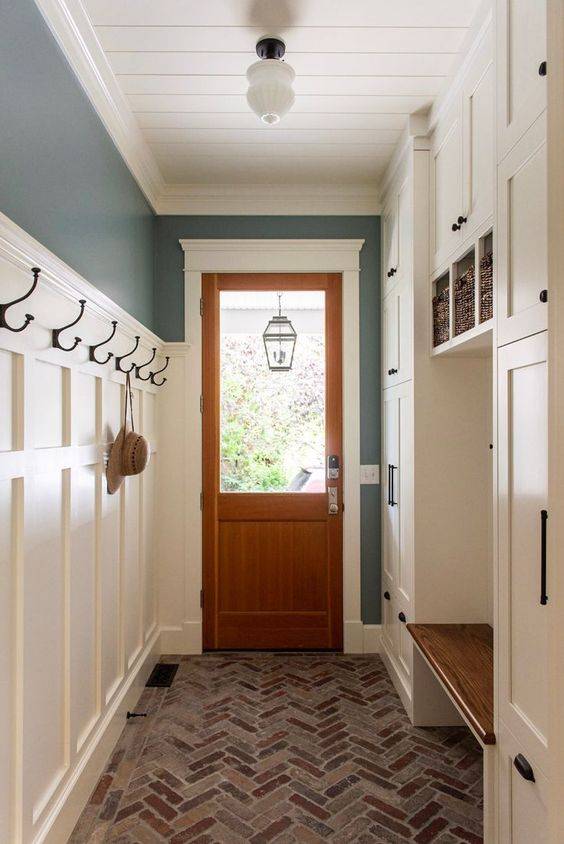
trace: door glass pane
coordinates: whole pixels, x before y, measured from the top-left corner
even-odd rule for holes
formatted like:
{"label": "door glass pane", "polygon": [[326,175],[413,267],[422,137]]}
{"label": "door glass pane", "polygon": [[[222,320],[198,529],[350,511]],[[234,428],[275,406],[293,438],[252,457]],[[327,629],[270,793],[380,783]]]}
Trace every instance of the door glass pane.
{"label": "door glass pane", "polygon": [[220,488],[222,492],[324,492],[325,486],[325,293],[321,291],[220,291],[220,399],[221,405],[220,448]]}

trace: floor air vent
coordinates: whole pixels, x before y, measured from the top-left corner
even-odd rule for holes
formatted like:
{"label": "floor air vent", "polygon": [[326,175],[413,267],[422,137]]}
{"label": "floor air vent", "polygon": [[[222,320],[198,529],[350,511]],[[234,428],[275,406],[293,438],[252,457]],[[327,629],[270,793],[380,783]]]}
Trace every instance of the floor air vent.
{"label": "floor air vent", "polygon": [[147,681],[146,687],[169,687],[171,686],[180,664],[157,663]]}

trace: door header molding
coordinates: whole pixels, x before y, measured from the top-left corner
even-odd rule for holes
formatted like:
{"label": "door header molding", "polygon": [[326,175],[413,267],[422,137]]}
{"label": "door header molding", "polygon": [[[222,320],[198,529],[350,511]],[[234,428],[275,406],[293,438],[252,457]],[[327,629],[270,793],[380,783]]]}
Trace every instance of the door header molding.
{"label": "door header molding", "polygon": [[182,239],[180,243],[185,255],[185,271],[210,272],[266,272],[279,271],[282,266],[284,272],[335,272],[360,271],[359,256],[364,244],[365,239]]}

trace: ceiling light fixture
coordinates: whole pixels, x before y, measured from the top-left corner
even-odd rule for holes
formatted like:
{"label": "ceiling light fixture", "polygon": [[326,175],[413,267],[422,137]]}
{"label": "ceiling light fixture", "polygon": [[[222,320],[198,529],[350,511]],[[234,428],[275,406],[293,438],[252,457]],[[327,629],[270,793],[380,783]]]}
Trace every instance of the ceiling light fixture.
{"label": "ceiling light fixture", "polygon": [[264,123],[272,125],[279,122],[282,117],[287,113],[294,103],[295,95],[292,86],[295,76],[293,68],[282,60],[286,49],[285,44],[281,39],[273,37],[264,37],[257,42],[256,51],[260,60],[252,64],[247,71],[247,79],[249,83],[249,88],[247,92],[247,101],[250,107]]}

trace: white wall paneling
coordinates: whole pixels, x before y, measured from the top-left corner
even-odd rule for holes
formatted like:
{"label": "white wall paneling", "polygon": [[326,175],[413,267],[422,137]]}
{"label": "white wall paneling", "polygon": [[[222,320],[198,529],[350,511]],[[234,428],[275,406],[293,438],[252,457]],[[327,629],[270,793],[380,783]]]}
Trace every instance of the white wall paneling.
{"label": "white wall paneling", "polygon": [[[24,307],[37,318],[21,335],[0,329],[0,465],[0,711],[5,728],[0,739],[0,840],[16,844],[66,840],[104,758],[100,751],[124,724],[123,701],[134,705],[140,681],[154,662],[158,635],[157,618],[154,508],[156,475],[156,387],[134,381],[136,426],[149,436],[153,458],[145,474],[127,479],[117,496],[106,494],[105,460],[122,420],[125,376],[115,371],[114,361],[104,366],[88,362],[88,348],[82,344],[71,354],[52,349],[50,329],[75,313],[77,294],[89,299],[80,334],[95,343],[105,336],[110,318],[120,319],[122,312],[3,217],[0,221],[0,301],[9,301],[29,288],[31,265],[45,266],[38,289]],[[143,337],[142,361],[149,346],[163,347],[161,341],[126,315],[125,325]],[[112,350],[125,351],[131,344],[131,332],[118,334]],[[8,319],[18,325],[22,310],[18,305]]]}

